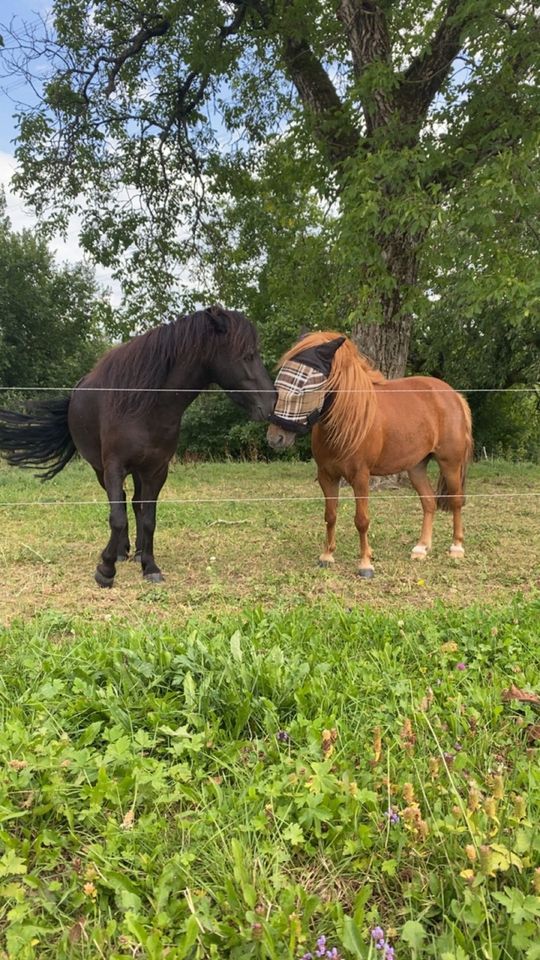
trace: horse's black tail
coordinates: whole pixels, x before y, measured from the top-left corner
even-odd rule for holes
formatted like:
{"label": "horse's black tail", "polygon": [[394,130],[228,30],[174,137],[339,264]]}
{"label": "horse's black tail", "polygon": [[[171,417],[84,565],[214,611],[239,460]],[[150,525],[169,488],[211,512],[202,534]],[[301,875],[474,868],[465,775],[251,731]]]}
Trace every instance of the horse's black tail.
{"label": "horse's black tail", "polygon": [[63,469],[77,451],[68,426],[68,412],[70,396],[42,401],[32,406],[31,412],[23,414],[0,409],[0,454],[4,455],[10,465],[28,468],[38,467],[38,475],[43,480],[50,480]]}

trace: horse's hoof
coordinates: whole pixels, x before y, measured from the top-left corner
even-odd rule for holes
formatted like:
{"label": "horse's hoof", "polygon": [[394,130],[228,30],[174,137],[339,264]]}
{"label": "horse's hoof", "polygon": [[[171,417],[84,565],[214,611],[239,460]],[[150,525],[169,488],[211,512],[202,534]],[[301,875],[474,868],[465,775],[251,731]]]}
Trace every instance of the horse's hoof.
{"label": "horse's hoof", "polygon": [[365,579],[373,579],[375,572],[371,566],[370,568],[358,568],[357,573],[358,577]]}
{"label": "horse's hoof", "polygon": [[96,569],[95,574],[95,580],[100,587],[105,588],[112,588],[114,581],[114,577],[107,577],[98,570],[100,569]]}
{"label": "horse's hoof", "polygon": [[152,573],[146,574],[143,577],[146,582],[159,583],[164,582],[165,578],[161,572],[156,572]]}
{"label": "horse's hoof", "polygon": [[325,568],[325,569],[333,567],[336,563],[333,561],[319,559],[318,564],[319,568]]}
{"label": "horse's hoof", "polygon": [[428,551],[427,547],[422,545],[418,545],[413,548],[411,555],[411,560],[422,560],[426,559]]}
{"label": "horse's hoof", "polygon": [[118,555],[116,558],[116,562],[125,562],[129,559],[129,555],[127,554],[121,554],[123,555]]}
{"label": "horse's hoof", "polygon": [[131,561],[137,563],[141,563],[142,561],[142,556],[141,551],[136,551],[132,558],[131,557]]}
{"label": "horse's hoof", "polygon": [[462,559],[465,554],[464,548],[459,545],[451,545],[449,552],[450,557],[454,559]]}

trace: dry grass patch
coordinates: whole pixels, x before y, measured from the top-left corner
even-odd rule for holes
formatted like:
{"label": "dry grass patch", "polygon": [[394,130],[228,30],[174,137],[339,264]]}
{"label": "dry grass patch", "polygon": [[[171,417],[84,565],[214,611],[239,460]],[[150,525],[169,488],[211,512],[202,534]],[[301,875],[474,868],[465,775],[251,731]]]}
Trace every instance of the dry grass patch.
{"label": "dry grass patch", "polygon": [[[172,470],[158,512],[156,555],[167,579],[161,588],[142,583],[138,565],[120,564],[114,589],[102,590],[92,581],[95,564],[107,538],[107,505],[89,467],[77,462],[45,486],[26,473],[0,466],[0,501],[22,506],[2,506],[0,558],[5,586],[0,595],[0,623],[51,609],[67,615],[81,612],[96,620],[121,619],[131,623],[144,622],[149,615],[160,620],[182,620],[193,612],[233,611],[245,605],[284,605],[338,598],[348,607],[368,602],[375,607],[430,606],[441,600],[463,605],[479,600],[501,601],[517,591],[527,591],[538,584],[538,541],[540,533],[540,466],[497,463],[477,464],[471,470],[465,519],[467,557],[461,562],[450,561],[446,552],[451,540],[450,518],[442,513],[436,517],[433,553],[422,564],[408,558],[420,530],[421,507],[412,489],[374,491],[371,500],[371,534],[375,555],[376,577],[372,583],[360,582],[355,575],[357,548],[350,488],[343,488],[338,528],[337,564],[330,572],[316,567],[324,532],[322,501],[305,499],[320,496],[313,463],[265,463],[176,465]],[[62,501],[62,505],[37,505],[37,501]]]}

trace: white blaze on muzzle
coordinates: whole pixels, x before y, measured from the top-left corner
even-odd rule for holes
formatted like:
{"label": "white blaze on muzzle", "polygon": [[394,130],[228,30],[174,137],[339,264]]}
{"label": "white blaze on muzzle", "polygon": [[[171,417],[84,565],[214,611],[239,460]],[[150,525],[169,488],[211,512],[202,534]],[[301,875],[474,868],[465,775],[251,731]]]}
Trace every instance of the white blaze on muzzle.
{"label": "white blaze on muzzle", "polygon": [[309,365],[291,359],[281,367],[275,382],[278,398],[270,421],[290,432],[305,433],[319,418],[325,402],[327,387],[327,377],[320,371]]}

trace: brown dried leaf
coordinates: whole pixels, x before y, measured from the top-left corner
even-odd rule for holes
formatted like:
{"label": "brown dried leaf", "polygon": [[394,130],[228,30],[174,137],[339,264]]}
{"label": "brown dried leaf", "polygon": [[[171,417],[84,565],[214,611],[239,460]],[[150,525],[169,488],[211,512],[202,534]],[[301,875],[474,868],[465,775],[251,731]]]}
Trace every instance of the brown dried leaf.
{"label": "brown dried leaf", "polygon": [[330,757],[333,753],[334,745],[337,739],[338,734],[336,729],[332,728],[331,730],[325,729],[322,733],[322,749],[323,753],[326,758]]}
{"label": "brown dried leaf", "polygon": [[8,762],[8,766],[12,769],[19,771],[25,769],[28,765],[28,761],[24,760],[13,759]]}
{"label": "brown dried leaf", "polygon": [[380,761],[382,749],[382,734],[380,726],[375,726],[373,734],[374,761],[375,765]]}
{"label": "brown dried leaf", "polygon": [[86,918],[83,917],[78,920],[70,929],[68,933],[68,939],[71,945],[78,943],[81,940],[83,936],[86,938],[85,927],[86,922]]}
{"label": "brown dried leaf", "polygon": [[540,723],[528,726],[527,731],[527,737],[530,742],[540,741]]}
{"label": "brown dried leaf", "polygon": [[514,700],[521,702],[526,702],[540,704],[540,696],[536,693],[525,691],[512,684],[509,688],[503,691],[501,695],[503,701],[508,702]]}
{"label": "brown dried leaf", "polygon": [[133,828],[135,816],[133,809],[129,809],[126,813],[123,818],[122,825],[122,829],[126,830],[130,830]]}

